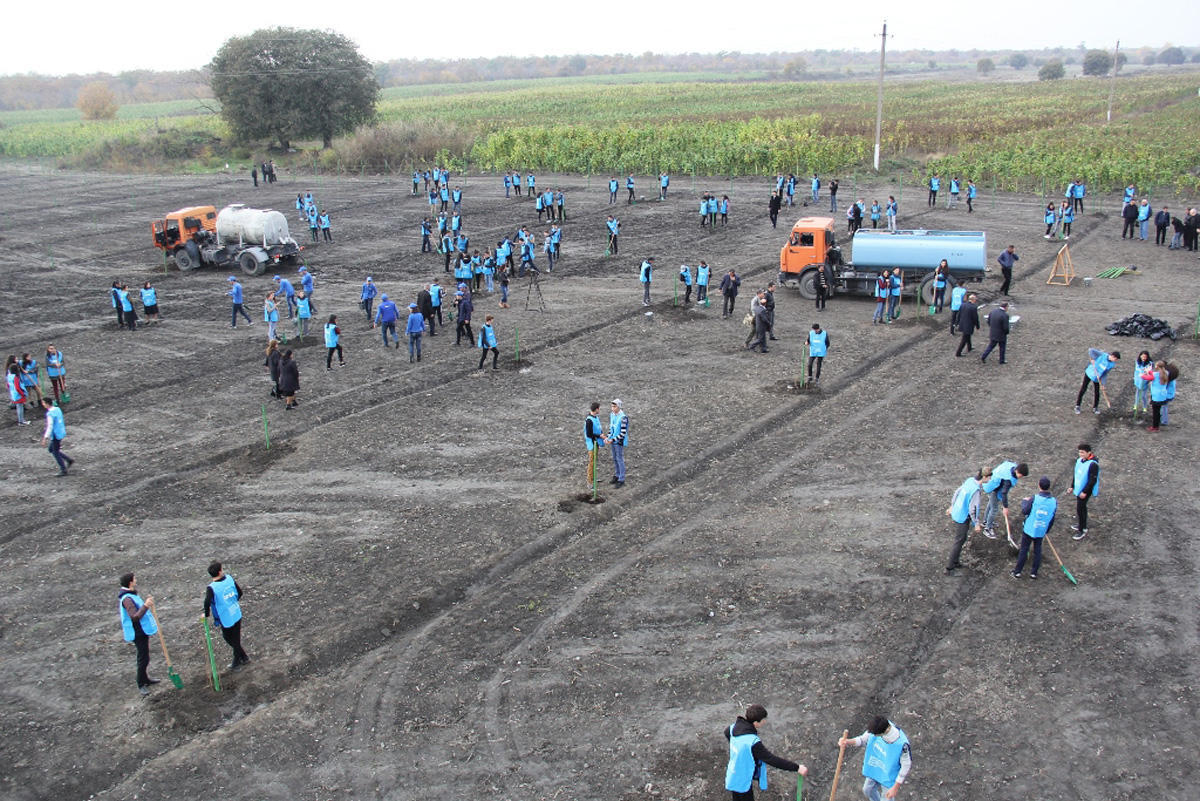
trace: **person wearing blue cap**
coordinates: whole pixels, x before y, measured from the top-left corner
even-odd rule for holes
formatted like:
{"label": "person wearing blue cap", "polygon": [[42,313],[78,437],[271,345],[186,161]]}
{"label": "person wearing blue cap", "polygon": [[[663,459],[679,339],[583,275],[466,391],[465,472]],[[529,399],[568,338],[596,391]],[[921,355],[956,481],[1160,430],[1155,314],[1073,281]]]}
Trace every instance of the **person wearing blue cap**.
{"label": "person wearing blue cap", "polygon": [[425,324],[425,318],[419,311],[416,303],[409,303],[409,315],[406,326],[406,330],[411,364],[415,359],[418,363],[421,358],[421,342]]}
{"label": "person wearing blue cap", "polygon": [[229,276],[227,280],[233,285],[226,294],[231,297],[232,305],[232,318],[231,327],[236,329],[239,312],[244,317],[248,325],[253,325],[251,319],[243,307],[243,288],[235,276]]}
{"label": "person wearing blue cap", "polygon": [[374,284],[372,278],[368,276],[362,287],[361,296],[361,305],[366,315],[368,321],[372,321],[372,314],[374,299],[377,294],[377,289]]}
{"label": "person wearing blue cap", "polygon": [[298,270],[298,274],[300,275],[302,288],[309,300],[311,311],[314,313],[319,312],[313,297],[314,293],[313,287],[314,281],[306,266],[301,266]]}
{"label": "person wearing blue cap", "polygon": [[276,295],[282,294],[286,300],[287,306],[287,315],[288,319],[292,319],[294,315],[296,307],[295,290],[293,284],[287,279],[283,278],[279,275],[275,275],[272,280],[278,284],[278,290]]}
{"label": "person wearing blue cap", "polygon": [[384,347],[388,347],[388,336],[389,330],[395,342],[395,346],[398,350],[400,344],[396,331],[396,324],[399,314],[396,304],[388,298],[385,292],[381,297],[381,302],[371,326],[382,325],[382,336]]}

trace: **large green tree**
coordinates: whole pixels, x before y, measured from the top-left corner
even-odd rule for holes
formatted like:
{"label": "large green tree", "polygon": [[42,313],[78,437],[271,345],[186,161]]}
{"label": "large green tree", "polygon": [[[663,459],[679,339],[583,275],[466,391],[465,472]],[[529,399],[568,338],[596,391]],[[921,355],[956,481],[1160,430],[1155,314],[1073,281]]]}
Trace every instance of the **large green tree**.
{"label": "large green tree", "polygon": [[1106,51],[1097,49],[1087,51],[1084,57],[1083,64],[1083,74],[1091,76],[1103,76],[1108,74],[1113,65],[1113,56]]}
{"label": "large green tree", "polygon": [[361,56],[352,41],[336,32],[277,28],[259,30],[247,36],[231,38],[223,45],[209,65],[213,93],[221,103],[223,116],[239,139],[275,138],[286,149],[294,138],[320,138],[327,148],[335,135],[347,132],[373,119],[380,87],[371,64]]}

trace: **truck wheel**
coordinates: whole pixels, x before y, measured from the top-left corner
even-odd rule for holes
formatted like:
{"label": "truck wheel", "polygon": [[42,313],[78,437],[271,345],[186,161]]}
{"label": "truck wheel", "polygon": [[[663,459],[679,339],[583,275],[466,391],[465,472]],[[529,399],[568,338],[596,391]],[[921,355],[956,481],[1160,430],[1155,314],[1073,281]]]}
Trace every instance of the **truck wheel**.
{"label": "truck wheel", "polygon": [[934,304],[934,297],[933,274],[931,273],[924,278],[919,286],[919,295],[922,305],[927,306]]}
{"label": "truck wheel", "polygon": [[180,271],[187,271],[195,268],[197,265],[193,260],[191,256],[185,248],[180,248],[174,252],[173,256],[177,266]]}
{"label": "truck wheel", "polygon": [[251,276],[262,275],[263,269],[254,254],[248,252],[244,252],[239,257],[239,264],[244,273]]}
{"label": "truck wheel", "polygon": [[810,269],[804,271],[799,278],[799,293],[804,299],[811,300],[815,300],[817,296],[817,291],[815,285],[815,280],[816,270]]}

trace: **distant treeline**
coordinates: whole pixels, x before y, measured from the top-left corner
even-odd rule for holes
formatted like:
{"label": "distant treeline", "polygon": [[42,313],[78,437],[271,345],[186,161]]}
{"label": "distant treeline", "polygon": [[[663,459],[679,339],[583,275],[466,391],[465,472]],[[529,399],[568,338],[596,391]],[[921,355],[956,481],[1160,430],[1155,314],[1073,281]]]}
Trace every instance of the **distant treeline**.
{"label": "distant treeline", "polygon": [[[375,64],[375,74],[382,87],[520,79],[647,73],[717,73],[745,77],[757,74],[763,80],[809,80],[858,79],[877,68],[878,52],[819,49],[787,53],[691,53],[671,55],[659,53],[528,57],[508,56],[452,60],[436,59],[399,59]],[[139,70],[112,75],[104,73],[62,76],[22,75],[0,76],[0,111],[74,107],[80,89],[91,82],[104,82],[113,91],[118,105],[211,97],[204,68],[186,71],[162,72]],[[991,59],[996,69],[1008,69],[1010,64],[1038,66],[1055,59],[1069,66],[1081,62],[1087,47],[1034,50],[899,50],[888,52],[889,72],[906,73],[977,69],[981,60]],[[1154,47],[1124,51],[1131,65],[1153,64],[1159,53]],[[1185,58],[1200,61],[1200,51],[1184,49]]]}

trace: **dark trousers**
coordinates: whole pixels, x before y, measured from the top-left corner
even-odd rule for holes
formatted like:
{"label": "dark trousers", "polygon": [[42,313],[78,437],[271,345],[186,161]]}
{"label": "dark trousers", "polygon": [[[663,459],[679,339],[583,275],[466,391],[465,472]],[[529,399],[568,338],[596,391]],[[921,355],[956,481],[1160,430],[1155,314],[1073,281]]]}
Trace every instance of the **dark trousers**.
{"label": "dark trousers", "polygon": [[937,198],[938,191],[930,188],[928,198],[928,206],[932,207],[936,206]]}
{"label": "dark trousers", "polygon": [[363,300],[363,307],[368,321],[371,321],[372,317],[374,298],[368,298]]}
{"label": "dark trousers", "polygon": [[611,253],[615,256],[618,252],[618,235],[610,235],[610,245]]}
{"label": "dark trousers", "polygon": [[628,193],[627,204],[632,204],[634,197],[634,187],[628,187]]}
{"label": "dark trousers", "polygon": [[131,309],[125,312],[125,322],[130,331],[135,331],[137,327],[137,317],[136,312]]}
{"label": "dark trousers", "polygon": [[432,311],[425,315],[426,323],[429,329],[430,336],[435,335],[436,326],[435,323],[435,313]]}
{"label": "dark trousers", "polygon": [[474,340],[474,334],[469,320],[464,321],[460,318],[457,322],[456,331],[456,345],[460,343],[465,332],[469,343]]}
{"label": "dark trousers", "polygon": [[1156,245],[1160,245],[1165,244],[1167,235],[1167,225],[1156,225],[1156,240],[1155,238]]}
{"label": "dark trousers", "polygon": [[815,376],[817,380],[819,380],[824,358],[823,356],[810,356],[808,360],[807,369],[808,378],[813,378],[814,374],[814,361],[816,367]]}
{"label": "dark trousers", "polygon": [[826,308],[827,288],[817,284],[816,291],[815,308],[822,310]]}
{"label": "dark trousers", "polygon": [[961,338],[956,353],[957,356],[961,356],[965,347],[967,352],[973,351],[972,339],[973,331],[964,331],[961,332]]}
{"label": "dark trousers", "polygon": [[1002,267],[1003,282],[999,290],[1001,294],[1007,295],[1009,290],[1012,278],[1012,267]]}
{"label": "dark trousers", "polygon": [[967,198],[968,213],[973,213],[973,199],[970,195]]}
{"label": "dark trousers", "polygon": [[493,362],[492,369],[498,369],[498,349],[494,347],[482,349],[481,357],[479,363],[479,369],[482,369],[489,351],[492,353]]}
{"label": "dark trousers", "polygon": [[1093,408],[1098,408],[1100,400],[1100,383],[1092,381],[1085,372],[1082,383],[1077,396],[1076,406],[1080,406],[1089,383],[1094,384],[1093,391],[1094,398],[1093,401]]}
{"label": "dark trousers", "polygon": [[134,622],[134,644],[136,648],[136,664],[137,668],[136,679],[138,688],[149,686],[150,682],[147,672],[149,661],[149,637],[140,630],[140,623]]}
{"label": "dark trousers", "polygon": [[248,324],[252,322],[249,316],[245,311],[242,304],[236,303],[232,305],[231,319],[232,317],[232,327],[236,327],[238,315],[240,313]]}
{"label": "dark trousers", "polygon": [[331,242],[333,241],[330,228],[326,227],[321,229],[323,235],[324,241]]}
{"label": "dark trousers", "polygon": [[951,315],[950,330],[950,334],[953,335],[957,326],[959,322],[960,316],[960,310],[952,310]]}
{"label": "dark trousers", "polygon": [[731,801],[754,801],[753,786],[752,782],[751,788],[744,792],[731,791]]}
{"label": "dark trousers", "polygon": [[1151,400],[1152,420],[1152,427],[1157,429],[1160,425],[1161,417],[1161,411],[1165,404],[1163,402]]}
{"label": "dark trousers", "polygon": [[991,353],[994,348],[999,347],[999,364],[1006,364],[1005,354],[1006,352],[1006,340],[990,340],[987,347],[981,355],[981,361],[986,361],[987,356]]}
{"label": "dark trousers", "polygon": [[[777,227],[777,223],[778,211],[773,209],[769,211],[769,217],[773,227]],[[704,219],[702,216],[702,226],[704,223]]]}
{"label": "dark trousers", "polygon": [[1136,220],[1123,219],[1122,239],[1131,238],[1135,238],[1136,234],[1137,224]]}
{"label": "dark trousers", "polygon": [[935,289],[934,298],[934,304],[936,311],[940,313],[944,307],[945,293],[945,286],[939,289]]}
{"label": "dark trousers", "polygon": [[[443,325],[442,307],[440,304],[434,307],[434,314],[436,317],[439,325]],[[431,330],[432,332],[432,316],[430,319]]]}
{"label": "dark trousers", "polygon": [[395,321],[381,323],[381,331],[384,347],[388,347],[388,336],[390,331],[392,339],[396,341],[398,349],[399,345],[399,341],[396,332],[396,325]]}
{"label": "dark trousers", "polygon": [[69,464],[73,463],[73,460],[61,451],[61,440],[51,436],[47,450],[53,456],[61,471],[65,473]]}
{"label": "dark trousers", "polygon": [[689,303],[691,299],[692,287],[691,285],[686,285],[685,288],[685,299],[684,297],[685,304]]}
{"label": "dark trousers", "polygon": [[337,352],[339,363],[344,364],[342,348],[339,344],[335,346],[327,348],[327,368],[330,368],[332,364],[332,358],[335,351]]}
{"label": "dark trousers", "polygon": [[1073,210],[1078,213],[1083,213],[1083,197],[1073,197]]}
{"label": "dark trousers", "polygon": [[707,297],[707,285],[701,284],[697,286],[697,302],[704,302]]}
{"label": "dark trousers", "polygon": [[756,320],[754,328],[751,335],[752,341],[747,345],[748,349],[753,350],[760,347],[763,353],[768,352],[766,337],[767,330],[765,324]]}
{"label": "dark trousers", "polygon": [[970,526],[970,516],[966,521],[954,524],[956,537],[951,549],[947,565],[947,570],[960,566],[960,560],[961,552],[967,540]]}
{"label": "dark trousers", "polygon": [[1076,495],[1076,506],[1078,525],[1081,530],[1085,530],[1088,528],[1087,505],[1090,495],[1086,498],[1081,498]]}
{"label": "dark trousers", "polygon": [[430,236],[427,234],[422,234],[422,241],[421,252],[432,252],[432,248],[430,240]]}
{"label": "dark trousers", "polygon": [[1031,574],[1036,576],[1039,570],[1041,562],[1043,537],[1033,538],[1027,534],[1023,533],[1019,552],[1014,572],[1019,574],[1023,569],[1031,546],[1032,544],[1033,556],[1031,566]]}
{"label": "dark trousers", "polygon": [[125,318],[124,313],[120,306],[114,307],[119,327],[125,325]]}
{"label": "dark trousers", "polygon": [[736,300],[736,294],[725,293],[723,297],[723,317],[733,314]]}
{"label": "dark trousers", "polygon": [[221,633],[223,638],[233,651],[233,664],[235,665],[244,663],[250,661],[241,644],[241,621],[239,618],[238,622],[230,626],[221,627]]}

